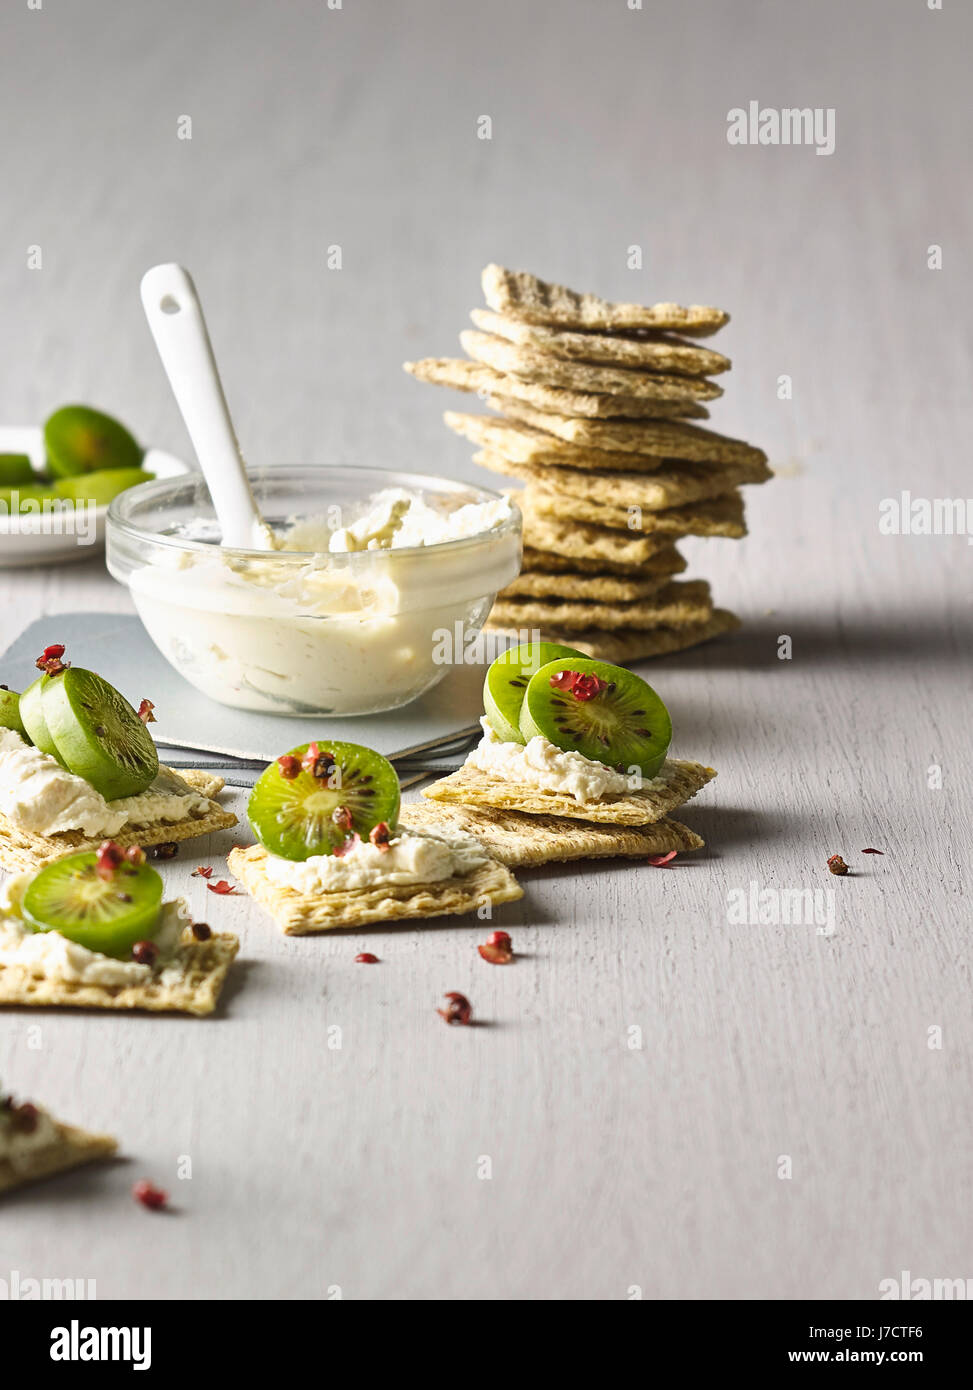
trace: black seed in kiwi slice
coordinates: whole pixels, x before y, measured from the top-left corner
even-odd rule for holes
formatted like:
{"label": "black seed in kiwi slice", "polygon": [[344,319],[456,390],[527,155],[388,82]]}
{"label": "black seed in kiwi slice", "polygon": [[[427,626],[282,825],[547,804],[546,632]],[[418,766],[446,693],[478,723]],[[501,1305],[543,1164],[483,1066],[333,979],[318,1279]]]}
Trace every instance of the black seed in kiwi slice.
{"label": "black seed in kiwi slice", "polygon": [[321,740],[315,745],[300,745],[268,766],[254,785],[248,808],[250,822],[262,845],[272,854],[293,861],[303,861],[313,856],[331,854],[354,833],[367,840],[370,831],[381,822],[396,827],[400,798],[399,780],[392,765],[379,754],[355,743]]}
{"label": "black seed in kiwi slice", "polygon": [[43,677],[41,689],[41,705],[44,723],[61,759],[69,770],[87,781],[109,801],[137,795],[149,787],[158,773],[159,761],[154,741],[136,712],[116,689],[93,672],[73,666],[56,675]]}
{"label": "black seed in kiwi slice", "polygon": [[520,716],[520,728],[525,739],[541,735],[563,751],[573,751],[625,773],[636,768],[647,780],[655,776],[663,764],[671,740],[672,728],[669,713],[659,695],[637,675],[623,668],[587,658],[554,661],[541,668],[529,681]]}
{"label": "black seed in kiwi slice", "polygon": [[46,674],[41,676],[30,685],[19,698],[18,712],[30,741],[41,751],[52,757],[63,766],[66,766],[57,748],[46,722],[43,710],[43,686],[52,679]]}
{"label": "black seed in kiwi slice", "polygon": [[20,908],[24,921],[36,932],[56,931],[87,949],[122,959],[130,958],[134,943],[151,937],[157,929],[161,913],[163,882],[159,874],[147,865],[121,864],[108,878],[98,874],[98,855],[91,851],[66,857],[42,868],[25,889]]}
{"label": "black seed in kiwi slice", "polygon": [[71,405],[60,408],[49,417],[44,426],[44,437],[49,469],[54,478],[65,478],[108,469],[120,468],[137,469],[141,466],[144,452],[127,429],[112,417],[86,406]]}
{"label": "black seed in kiwi slice", "polygon": [[26,741],[29,737],[22,721],[19,708],[21,696],[5,687],[0,687],[0,728],[8,728],[14,730]]}

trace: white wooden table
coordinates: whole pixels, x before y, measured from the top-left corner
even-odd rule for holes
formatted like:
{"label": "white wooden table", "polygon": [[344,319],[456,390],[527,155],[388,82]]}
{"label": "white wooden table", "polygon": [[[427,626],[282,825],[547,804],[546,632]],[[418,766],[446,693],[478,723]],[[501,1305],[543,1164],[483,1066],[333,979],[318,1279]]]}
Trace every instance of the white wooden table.
{"label": "white wooden table", "polygon": [[[880,499],[968,495],[971,367],[969,9],[910,0],[768,4],[471,0],[228,3],[46,2],[38,12],[10,3],[0,17],[0,268],[2,417],[27,424],[72,398],[103,405],[160,445],[189,449],[138,306],[137,281],[152,262],[179,258],[197,277],[245,451],[254,462],[342,459],[476,477],[466,449],[439,421],[451,399],[402,375],[403,358],[452,352],[491,258],[618,297],[725,303],[735,319],[719,341],[736,365],[712,423],[766,445],[781,476],[751,495],[747,541],[692,543],[692,569],[747,620],[740,638],[656,663],[649,675],[674,710],[677,752],[715,764],[721,776],[685,814],[709,849],[670,870],[600,864],[525,873],[526,898],[496,915],[521,954],[508,970],[479,961],[477,921],[287,941],[243,898],[214,898],[190,867],[221,862],[232,832],[180,858],[166,874],[202,917],[240,931],[244,958],[213,1020],[13,1012],[0,1017],[0,1077],[75,1121],[118,1134],[126,1160],[7,1200],[0,1219],[0,1275],[95,1278],[99,1296],[429,1298],[876,1297],[883,1278],[970,1276],[970,554],[965,536],[882,536]],[[127,597],[94,560],[59,572],[0,571],[2,645],[41,613],[128,607]],[[727,111],[749,104],[835,108],[837,149],[728,146]],[[834,931],[732,918],[749,887],[833,892]],[[444,990],[467,992],[483,1027],[447,1029],[433,1011]],[[143,1174],[170,1188],[176,1214],[153,1218],[127,1195]],[[824,861],[840,851],[855,876],[833,879]],[[927,268],[929,245],[942,246],[943,269]],[[353,963],[366,945],[382,965]]]}

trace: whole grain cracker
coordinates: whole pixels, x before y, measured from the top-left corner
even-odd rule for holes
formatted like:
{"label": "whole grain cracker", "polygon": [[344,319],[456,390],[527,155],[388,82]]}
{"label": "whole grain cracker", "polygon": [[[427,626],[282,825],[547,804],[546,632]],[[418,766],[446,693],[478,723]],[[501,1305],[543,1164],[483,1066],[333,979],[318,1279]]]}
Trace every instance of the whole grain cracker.
{"label": "whole grain cracker", "polygon": [[388,884],[373,887],[309,895],[275,883],[266,874],[267,851],[260,846],[234,849],[227,859],[230,869],[252,895],[268,912],[286,935],[312,934],[336,927],[358,927],[380,922],[419,919],[470,912],[482,906],[499,904],[520,899],[524,893],[506,866],[492,859],[466,874],[438,883],[402,885]]}
{"label": "whole grain cracker", "polygon": [[[709,418],[709,411],[706,406],[688,398],[646,401],[631,397],[598,396],[587,398],[599,404],[598,414],[603,417],[626,415],[621,423],[636,423]],[[563,408],[553,403],[552,388],[544,388],[514,377],[504,377],[505,382],[518,382],[522,386],[546,393],[542,399],[536,397],[529,404],[522,399],[522,391],[511,395],[478,393],[488,406],[507,418],[520,418],[521,409],[530,409],[539,421],[548,417],[563,418]],[[597,418],[589,410],[584,418]],[[562,396],[569,395],[577,399],[576,394],[561,392]]]}
{"label": "whole grain cracker", "polygon": [[673,543],[664,547],[639,564],[612,563],[606,560],[562,555],[549,551],[534,549],[527,545],[523,546],[523,566],[525,571],[567,575],[619,577],[637,582],[643,578],[650,580],[659,576],[673,575],[685,571],[687,562]]}
{"label": "whole grain cracker", "polygon": [[[524,401],[510,400],[503,405],[502,412],[507,418],[560,438],[563,442],[582,447],[644,455],[660,454],[664,457],[701,461],[711,458],[724,461],[763,453],[742,441],[725,439],[717,434],[676,421],[665,422],[640,419],[585,420],[571,414],[535,409]],[[672,435],[673,430],[692,432]]]}
{"label": "whole grain cracker", "polygon": [[500,592],[498,599],[571,599],[606,602],[622,602],[650,598],[668,585],[668,574],[649,574],[644,578],[620,574],[575,572],[552,573],[541,570],[522,570],[519,576]]}
{"label": "whole grain cracker", "polygon": [[545,598],[497,597],[488,620],[502,628],[572,631],[586,631],[593,628],[609,630],[670,628],[680,629],[707,621],[713,612],[709,583],[704,580],[669,583],[650,597],[626,601],[593,600],[568,598]]}
{"label": "whole grain cracker", "polygon": [[691,761],[667,759],[658,776],[640,789],[597,801],[580,803],[567,793],[540,789],[483,772],[464,764],[455,772],[423,789],[421,794],[427,799],[484,808],[519,811],[531,815],[550,815],[595,823],[619,825],[645,825],[657,822],[690,799],[716,775],[715,770]]}
{"label": "whole grain cracker", "polygon": [[526,272],[511,271],[492,262],[482,272],[481,280],[484,296],[489,307],[499,313],[528,322],[583,329],[637,329],[670,330],[693,336],[709,336],[729,321],[729,315],[725,311],[709,306],[690,305],[686,307],[664,301],[650,306],[612,302],[591,294],[578,293],[560,284],[544,281]]}
{"label": "whole grain cracker", "polygon": [[[177,843],[237,825],[237,817],[220,806],[213,798],[224,786],[223,780],[200,770],[182,769],[176,775],[209,800],[209,807],[204,814],[188,817],[178,822],[139,827],[124,827],[111,838],[123,848],[138,845],[144,848],[166,843]],[[0,866],[17,873],[41,867],[69,854],[97,850],[105,836],[87,837],[79,830],[64,831],[48,836],[19,829],[0,812]]]}
{"label": "whole grain cracker", "polygon": [[705,845],[702,839],[682,823],[665,818],[645,827],[602,825],[548,815],[527,814],[511,810],[479,809],[427,800],[402,806],[399,823],[412,830],[464,834],[479,840],[493,857],[513,869],[584,859],[613,857],[644,858],[650,855],[697,850]]}
{"label": "whole grain cracker", "polygon": [[[622,631],[597,630],[562,632],[555,630],[540,630],[538,640],[569,645],[596,659],[623,665],[688,649],[738,629],[741,625],[739,618],[730,611],[717,608],[705,622],[680,628]],[[518,638],[517,632],[487,623],[485,630]]]}
{"label": "whole grain cracker", "polygon": [[57,1135],[46,1145],[29,1149],[19,1155],[16,1162],[0,1153],[0,1194],[114,1155],[119,1147],[114,1137],[94,1133],[56,1121],[40,1107],[36,1107],[43,1117],[52,1119]]}
{"label": "whole grain cracker", "polygon": [[547,466],[514,462],[488,450],[479,450],[473,457],[474,462],[496,473],[549,487],[553,490],[608,505],[622,501],[628,505],[638,505],[649,510],[662,510],[725,495],[732,487],[765,482],[771,475],[770,469],[763,463],[716,465],[677,464],[665,463],[663,467],[652,473],[583,470],[574,468],[560,468],[553,472]]}
{"label": "whole grain cracker", "polygon": [[715,399],[723,394],[722,388],[704,378],[647,372],[619,366],[595,365],[553,357],[535,349],[514,344],[493,335],[465,329],[460,335],[461,345],[469,357],[499,372],[554,388],[631,398],[658,400]]}
{"label": "whole grain cracker", "polygon": [[523,512],[523,542],[533,550],[548,551],[556,555],[604,564],[623,566],[629,569],[641,567],[654,556],[669,549],[672,537],[660,532],[649,534],[621,530],[570,520],[561,520],[524,509],[527,505],[521,492],[514,495]]}
{"label": "whole grain cracker", "polygon": [[666,459],[705,463],[767,463],[766,454],[754,446],[695,425],[678,421],[642,423],[641,453],[628,448],[599,448],[571,442],[560,436],[549,414],[525,412],[518,407],[518,418],[514,420],[449,411],[444,413],[444,420],[450,428],[470,441],[516,462],[582,469],[637,471],[652,471],[663,467]]}
{"label": "whole grain cracker", "polygon": [[661,333],[651,337],[611,335],[599,332],[578,332],[530,323],[488,310],[474,309],[470,318],[482,331],[562,359],[616,364],[640,369],[690,375],[711,375],[730,370],[732,363],[725,355],[682,339]]}
{"label": "whole grain cracker", "polygon": [[736,491],[706,500],[660,510],[637,507],[615,506],[593,501],[533,482],[515,498],[525,516],[564,520],[606,528],[652,535],[685,536],[689,535],[739,538],[747,534],[742,498]]}
{"label": "whole grain cracker", "polygon": [[0,964],[0,1006],[73,1007],[122,1011],[175,1012],[204,1016],[214,1011],[229,969],[239,950],[239,939],[231,934],[214,934],[206,941],[198,941],[187,927],[173,954],[143,983],[121,986],[76,983],[34,974],[27,966]]}
{"label": "whole grain cracker", "polygon": [[415,362],[405,362],[402,367],[418,380],[479,395],[502,411],[509,401],[527,403],[540,411],[587,417],[616,416],[654,418],[667,415],[695,413],[698,405],[686,395],[673,399],[660,398],[652,399],[606,395],[560,389],[499,372],[490,367],[463,359],[428,358]]}

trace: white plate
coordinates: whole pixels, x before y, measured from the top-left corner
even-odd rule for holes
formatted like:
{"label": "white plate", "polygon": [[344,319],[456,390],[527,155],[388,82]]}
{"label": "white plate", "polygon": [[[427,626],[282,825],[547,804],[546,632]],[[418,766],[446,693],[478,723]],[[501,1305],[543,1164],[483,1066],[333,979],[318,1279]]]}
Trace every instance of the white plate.
{"label": "white plate", "polygon": [[[60,529],[54,516],[12,516],[0,512],[0,568],[81,560],[97,553],[104,546],[105,524],[108,504],[93,509],[93,527],[89,518],[85,532],[77,534],[73,530],[71,512],[66,512]],[[42,473],[46,461],[41,428],[0,426],[0,453],[28,454],[36,473]],[[165,451],[151,448],[146,451],[142,466],[159,479],[192,471],[184,461]]]}

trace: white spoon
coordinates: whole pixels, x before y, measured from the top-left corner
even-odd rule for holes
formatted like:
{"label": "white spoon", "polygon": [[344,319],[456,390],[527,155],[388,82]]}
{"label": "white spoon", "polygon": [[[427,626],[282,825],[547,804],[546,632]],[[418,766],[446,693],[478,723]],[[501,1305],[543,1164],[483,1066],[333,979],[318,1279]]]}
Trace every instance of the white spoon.
{"label": "white spoon", "polygon": [[228,409],[198,296],[188,271],[175,264],[160,264],[147,271],[141,282],[141,298],[153,337],[202,469],[221,528],[223,546],[242,549],[273,549],[275,544],[273,533],[260,515],[246,473],[244,463]]}

